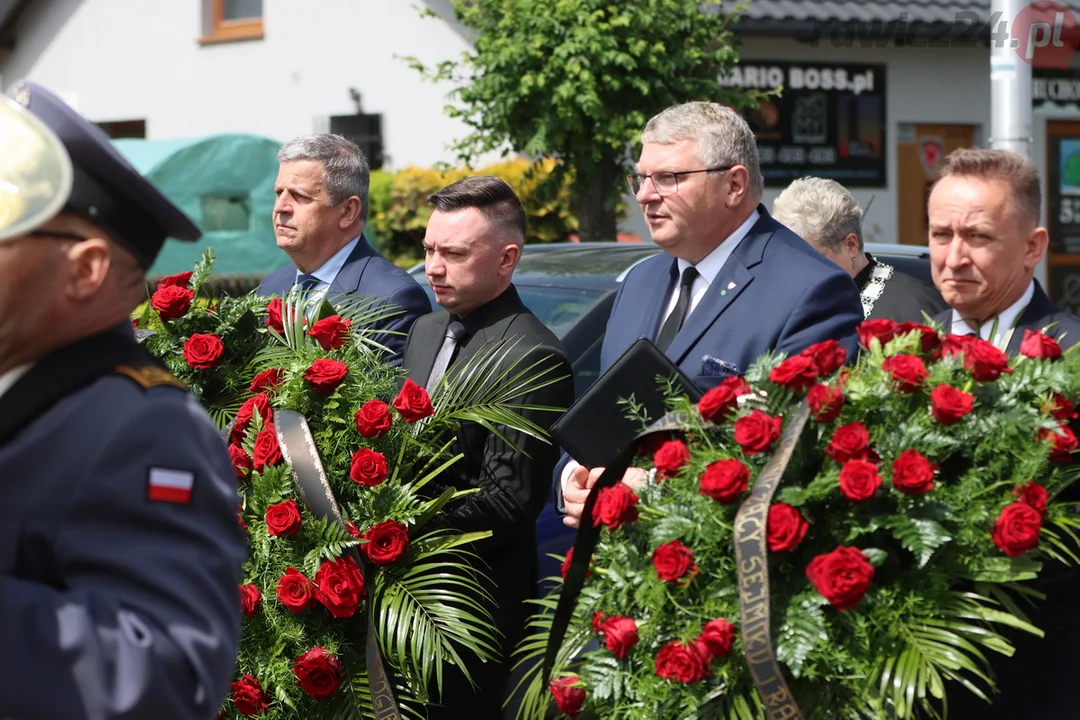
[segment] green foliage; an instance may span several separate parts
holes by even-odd
[[[718,0],[648,0],[618,4],[605,0],[567,0],[539,3],[528,0],[453,0],[456,19],[475,33],[475,48],[458,60],[447,60],[430,69],[411,57],[409,62],[427,78],[453,84],[447,114],[464,122],[471,132],[453,147],[466,162],[486,152],[499,151],[556,159],[560,165],[553,179],[560,183],[563,173],[572,171],[578,219],[583,240],[608,240],[598,230],[613,231],[618,199],[625,191],[624,174],[629,171],[628,147],[636,143],[647,120],[666,107],[692,100],[714,101],[735,107],[754,105],[762,94],[721,87],[717,79],[739,60],[731,26],[742,6],[722,9]]]
[[[1053,360],[998,356],[1006,371],[996,380],[971,369],[968,354],[998,352],[981,340],[963,341],[926,330],[871,343],[851,367],[811,371],[811,382],[840,389],[845,401],[834,420],[807,422],[771,505],[790,504],[806,522],[806,531],[785,547],[771,547],[788,535],[769,525],[770,639],[793,695],[808,720],[942,717],[949,698],[961,693],[992,695],[994,658],[1016,652],[1005,630],[1040,636],[1037,592],[1025,585],[1051,565],[1077,563],[1080,525],[1061,494],[1080,477],[1080,466],[1068,457],[1077,444],[1063,423],[1072,415],[1051,402],[1056,393],[1075,402],[1080,396],[1080,350]],[[676,439],[687,451],[678,469],[656,485],[635,488],[638,519],[602,532],[552,677],[577,676],[586,696],[584,717],[756,719],[766,716],[742,648],[733,522],[747,491],[725,505],[702,493],[701,477],[712,462],[736,459],[750,471],[749,489],[773,452],[749,453],[735,438],[735,427],[758,410],[786,422],[808,393],[784,379],[801,359],[766,354],[746,371],[749,388],[732,415],[707,422],[697,413],[689,415]],[[685,683],[657,676],[659,650],[672,641],[693,642],[701,638],[707,622],[723,618],[738,628],[730,653],[709,658],[705,679]],[[543,717],[554,697],[540,682],[539,671],[561,584],[555,577],[555,591],[542,601],[516,657],[528,674],[522,682],[526,699],[518,718]],[[811,562],[842,547],[858,549],[866,584],[853,590],[852,605],[843,609],[807,572]],[[999,532],[1005,507],[1040,514],[1043,490],[1048,501],[1031,550],[1013,546]],[[930,393],[943,384],[972,394],[975,409],[949,425],[936,418]],[[916,354],[925,365],[928,378],[912,392],[902,392],[882,363],[896,354]],[[656,548],[677,538],[690,551],[692,568],[673,582],[660,579]],[[633,618],[638,638],[623,661],[606,648],[605,617]],[[907,450],[917,450],[931,465],[930,487],[904,485],[898,460]],[[869,463],[880,483],[869,497],[857,495],[840,480],[845,464]],[[837,459],[837,431],[854,432],[858,423],[865,427],[870,442]],[[1043,431],[1061,429],[1066,457],[1056,457]],[[817,361],[829,357],[830,342],[804,353]],[[671,396],[668,405],[677,411],[692,409],[687,399]],[[661,462],[659,455],[638,460],[640,468]],[[855,584],[856,572],[835,576]]]
[[[422,706],[438,694],[447,665],[494,659],[497,651],[490,582],[469,547],[491,532],[458,533],[430,522],[441,510],[472,491],[449,490],[435,498],[425,493],[426,486],[460,459],[448,450],[463,417],[506,435],[509,431],[546,437],[540,429],[520,416],[512,398],[553,381],[548,370],[507,356],[506,349],[480,349],[462,381],[451,373],[433,394],[434,406],[422,420],[396,408],[403,372],[386,363],[373,324],[395,309],[375,307],[373,298],[344,301],[335,307],[295,290],[279,301],[249,296],[193,304],[185,314],[166,321],[150,306],[139,317],[139,325],[154,332],[144,341],[216,416],[227,435],[240,486],[239,522],[245,527],[250,549],[243,584],[258,591],[259,604],[242,622],[235,678],[255,677],[269,706],[261,718],[372,718],[364,647],[370,610],[387,669],[400,680],[398,694],[407,717],[422,717]],[[273,426],[283,408],[304,415],[327,484],[342,514],[341,522],[312,515],[299,492]],[[357,552],[369,560],[363,584],[348,583],[359,596],[359,606],[347,617],[335,618],[321,597],[294,614],[280,601],[276,588],[289,569],[301,572],[311,591],[333,591],[319,573]],[[332,697],[311,699],[298,681],[293,662],[311,648],[322,648],[341,663],[340,685]],[[200,371],[190,366],[182,350],[195,332],[216,335],[224,347],[214,366]],[[390,524],[404,533],[393,557],[377,559],[368,545],[372,528]],[[387,473],[367,484],[353,478],[354,457],[362,450],[382,457]],[[371,400],[381,402],[389,428],[364,436],[355,414]],[[346,372],[341,383],[320,392],[308,377],[313,366],[339,362]],[[296,531],[280,536],[271,533],[271,512],[295,502],[301,521]],[[209,276],[214,261],[208,252],[189,278],[182,275],[169,280],[193,295]],[[349,324],[335,342],[317,339],[311,332],[316,322]],[[223,717],[242,717],[235,689],[222,707]],[[253,389],[255,376],[275,378]],[[279,305],[280,322],[272,318],[269,305]]]

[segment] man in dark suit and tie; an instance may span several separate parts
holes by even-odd
[[[515,342],[494,372],[505,371],[535,373],[542,367],[552,369],[547,379],[558,381],[514,400],[515,404],[567,409],[575,397],[570,366],[558,338],[525,307],[511,281],[526,236],[526,213],[510,185],[495,177],[470,177],[454,183],[429,198],[434,210],[424,237],[427,279],[442,310],[418,319],[408,336],[403,363],[411,380],[434,391],[442,377],[451,375],[485,346],[504,341]],[[535,522],[544,505],[559,450],[551,444],[503,427],[500,431],[521,453],[477,423],[465,422],[451,451],[465,456],[433,482],[433,496],[452,488],[481,490],[447,506],[433,522],[462,531],[493,531],[493,536],[469,548],[478,555],[477,569],[493,580],[495,626],[501,634],[501,659],[487,663],[474,663],[467,668],[478,688],[474,691],[459,671],[448,667],[440,707],[429,707],[428,718],[499,718],[514,647],[522,637],[531,608],[524,603],[535,596],[539,577]],[[521,415],[546,431],[559,413],[524,410]]]
[[[728,374],[743,374],[751,363],[768,350],[792,355],[828,338],[842,341],[852,359],[857,351],[856,326],[864,319],[859,294],[851,277],[770,216],[761,201],[763,187],[754,135],[744,120],[731,109],[718,104],[695,102],[669,108],[650,120],[643,132],[638,171],[627,178],[647,221],[653,241],[665,251],[630,270],[614,301],[601,352],[601,370],[608,368],[640,336],[650,337],[701,389],[713,388]],[[556,473],[556,507],[565,506],[566,524],[576,528],[585,500],[603,468],[586,469],[564,455]],[[623,480],[640,483],[646,472],[632,467]]]
[[[1038,172],[1027,158],[1008,151],[961,148],[947,156],[934,179],[928,206],[930,255],[934,282],[952,308],[933,318],[948,332],[960,335],[976,334],[1012,356],[1018,353],[1026,331],[1041,331],[1054,337],[1065,350],[1080,342],[1080,319],[1053,304],[1034,277],[1035,268],[1047,252],[1048,230],[1040,226],[1041,192]],[[949,717],[988,720],[1023,718],[1069,718],[1077,715],[1071,659],[1080,645],[1080,615],[1075,608],[1080,592],[1080,570],[1044,558],[1044,572],[1037,580],[1026,584],[1048,596],[1030,612],[1031,622],[1046,633],[1043,639],[1024,632],[1008,632],[1017,652],[1011,657],[987,654],[1000,695],[991,695],[991,706],[958,684],[950,686]],[[1057,498],[1080,503],[1080,488],[1074,485]]]
[[[342,137],[328,134],[299,137],[287,144],[278,152],[279,172],[275,185],[274,229],[278,247],[286,252],[293,264],[270,274],[258,288],[258,294],[283,296],[296,286],[326,300],[336,307],[353,302],[366,303],[378,299],[377,307],[383,308],[382,317],[370,326],[387,331],[371,338],[390,351],[388,359],[395,365],[400,364],[406,334],[417,317],[431,312],[431,305],[424,290],[410,275],[387,260],[370,246],[363,234],[368,214],[369,166],[359,147]]]

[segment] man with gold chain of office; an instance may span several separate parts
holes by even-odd
[[[145,274],[167,237],[195,242],[200,230],[120,157],[105,135],[44,88],[21,83],[0,106],[0,409],[0,661],[0,719],[207,720],[216,715],[233,673],[239,630],[239,585],[247,545],[236,518],[238,496],[229,456],[210,419],[183,387],[135,341],[128,317],[146,295]]]

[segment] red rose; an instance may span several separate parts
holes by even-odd
[[[568,550],[561,567],[561,575],[563,580],[565,580],[573,560],[573,549],[572,547]],[[591,560],[590,563],[590,568],[587,569],[585,574],[586,578],[591,577]]]
[[[675,476],[681,467],[688,463],[690,458],[690,450],[682,440],[671,440],[664,443],[654,455],[653,463],[660,477],[669,478]]]
[[[688,573],[694,565],[694,556],[691,550],[685,546],[677,539],[656,548],[652,556],[652,562],[659,578],[667,583],[678,580]]]
[[[399,393],[392,402],[392,406],[400,413],[407,423],[415,422],[434,414],[434,410],[431,404],[427,391],[419,386],[410,379],[406,379]]]
[[[186,271],[181,273],[165,277],[158,282],[157,289],[159,290],[170,286],[174,286],[184,288],[188,288],[191,279],[193,275],[193,271]]]
[[[233,702],[239,714],[249,717],[254,717],[259,715],[268,708],[268,699],[262,690],[261,683],[250,674],[246,674],[239,680],[230,684]]]
[[[620,480],[610,487],[601,489],[593,508],[594,526],[605,525],[613,531],[623,525],[635,522],[638,517],[637,506],[640,501],[632,489]]]
[[[937,332],[932,328],[926,325],[910,321],[905,321],[897,325],[895,331],[895,336],[900,337],[915,332],[920,333],[920,351],[929,356],[934,357],[941,346],[941,338]]]
[[[388,432],[392,424],[392,417],[389,411],[389,406],[380,400],[374,399],[366,402],[354,415],[357,430],[362,436],[369,439],[382,437]]]
[[[897,323],[889,319],[873,319],[862,322],[857,329],[860,344],[869,349],[872,340],[877,338],[883,348],[891,340],[896,337],[897,329]]]
[[[1049,499],[1047,490],[1042,486],[1034,482],[1029,482],[1025,484],[1018,485],[1013,489],[1012,494],[1017,497],[1019,502],[1026,504],[1030,506],[1040,513],[1040,517],[1046,517],[1047,505]]]
[[[194,369],[203,370],[209,369],[218,363],[223,354],[224,348],[222,341],[216,336],[209,334],[194,334],[184,343],[183,355],[188,364]]]
[[[928,378],[929,374],[922,360],[914,355],[901,354],[889,357],[883,361],[882,369],[890,375],[894,382],[897,390],[902,393],[909,394],[917,391]]]
[[[781,552],[794,550],[803,540],[809,528],[809,524],[797,507],[784,503],[777,503],[770,506],[767,521],[766,535],[769,548],[771,552]]]
[[[229,444],[228,449],[229,455],[235,471],[236,477],[240,479],[247,477],[252,469],[252,459],[248,454],[241,446],[234,444]]]
[[[392,564],[398,561],[408,548],[409,544],[409,535],[405,525],[396,521],[388,520],[373,525],[364,536],[368,541],[360,547],[373,564],[383,566]]]
[[[291,612],[296,613],[308,608],[315,603],[314,588],[310,580],[294,567],[288,567],[284,574],[278,581],[276,587],[277,596],[282,605]]]
[[[625,660],[631,649],[635,646],[639,639],[636,622],[632,618],[626,617],[609,617],[603,624],[601,628],[606,648],[620,660]]]
[[[268,304],[266,308],[268,317],[267,318],[266,326],[280,334],[284,335],[284,326],[282,314],[283,312],[283,301],[279,298],[273,298]]]
[[[269,506],[265,518],[269,534],[278,537],[291,536],[299,530],[302,524],[302,520],[295,498]]]
[[[249,387],[249,392],[256,393],[261,393],[265,391],[271,391],[278,388],[284,379],[284,370],[277,368],[271,368],[257,375],[253,380]]]
[[[351,325],[351,320],[344,320],[338,315],[333,315],[313,323],[307,333],[318,342],[325,351],[340,349],[348,337]]]
[[[331,561],[324,561],[315,575],[315,597],[337,620],[353,616],[360,602],[367,597],[363,577],[355,560],[350,556],[344,556]]]
[[[707,466],[700,479],[700,494],[710,497],[720,504],[733,504],[741,494],[747,490],[750,472],[744,463],[736,459],[725,459],[714,462]]]
[[[383,454],[367,448],[362,448],[354,453],[351,466],[350,475],[351,479],[361,485],[368,487],[376,487],[385,481],[388,475],[387,460]]]
[[[245,532],[248,528],[248,527],[242,516],[243,510],[242,506],[238,504],[237,509],[237,518],[238,524]]]
[[[1043,405],[1042,412],[1062,421],[1066,421],[1077,418],[1078,415],[1072,402],[1062,394],[1055,392],[1051,392],[1049,402]]]
[[[676,641],[672,641],[661,648],[656,657],[656,675],[662,678],[679,681],[685,684],[695,684],[705,679],[709,673],[709,669],[702,654],[691,644],[687,644]]]
[[[963,354],[970,342],[975,337],[966,335],[959,335],[948,333],[942,338],[941,349],[941,353],[943,357],[948,357]]]
[[[598,635],[603,631],[603,627],[606,617],[602,611],[597,610],[594,614],[591,624],[594,635]]]
[[[1022,555],[1038,546],[1041,527],[1041,515],[1038,510],[1023,502],[1017,502],[1005,507],[992,528],[992,537],[994,544],[1010,557]]]
[[[1023,339],[1019,349],[1020,354],[1035,359],[1059,359],[1062,355],[1062,349],[1055,339],[1039,331],[1025,330]]]
[[[344,380],[348,372],[348,368],[345,363],[327,358],[322,358],[314,361],[305,373],[304,378],[316,393],[324,397],[331,395]]]
[[[851,460],[844,464],[839,475],[839,485],[841,494],[853,502],[863,502],[870,499],[881,485],[882,479],[878,472],[878,467],[873,463],[860,460]]]
[[[729,414],[738,408],[737,398],[750,393],[751,389],[742,376],[728,376],[717,386],[707,391],[698,403],[698,410],[705,421],[714,421],[718,418]]]
[[[944,425],[951,425],[957,423],[965,416],[971,412],[974,406],[974,397],[970,394],[947,385],[939,385],[930,393],[931,405],[931,414],[938,422]]]
[[[913,449],[905,449],[894,461],[892,467],[892,481],[893,487],[902,493],[912,495],[925,493],[933,489],[935,472],[938,468],[919,452]]]
[[[782,427],[782,418],[771,416],[756,408],[749,415],[739,418],[734,425],[734,439],[742,448],[745,455],[754,455],[768,450],[774,442],[780,438]]]
[[[560,678],[551,680],[549,687],[559,711],[571,718],[576,718],[580,716],[586,699],[586,691],[575,686],[578,678],[570,676],[565,676]]]
[[[272,412],[268,395],[264,393],[248,399],[240,408],[235,418],[230,436],[230,442],[236,444],[241,443],[250,424],[256,409],[264,425],[272,420]]]
[[[792,391],[800,392],[805,390],[815,383],[818,373],[813,361],[809,356],[797,355],[783,361],[769,373],[769,379],[773,382]]]
[[[816,371],[819,376],[828,376],[843,366],[847,359],[847,351],[835,338],[813,345],[802,351],[801,355],[810,359]]]
[[[188,313],[194,298],[194,292],[185,288],[174,286],[166,286],[155,291],[151,298],[151,305],[159,314],[162,321],[166,321],[182,317]]]
[[[241,611],[249,619],[253,617],[260,607],[262,600],[262,594],[256,585],[250,583],[245,585],[240,585],[241,599]]]
[[[812,387],[807,396],[812,417],[816,422],[823,423],[831,422],[838,417],[846,401],[846,397],[840,388],[818,383]]]
[[[838,546],[834,551],[815,557],[807,567],[806,572],[807,577],[815,589],[839,611],[846,611],[858,603],[868,590],[874,575],[874,569],[865,554],[857,548]]]
[[[1056,431],[1043,428],[1039,433],[1038,440],[1042,442],[1052,440],[1053,446],[1050,456],[1051,461],[1061,463],[1072,463],[1071,453],[1077,449],[1078,445],[1077,439],[1071,429],[1062,423]]]
[[[266,467],[277,465],[283,461],[283,457],[273,424],[267,424],[257,435],[253,449],[253,468],[256,472],[263,473]]]
[[[704,627],[698,640],[714,658],[723,658],[729,655],[733,645],[737,628],[725,619],[720,618],[709,621]]]
[[[293,666],[293,671],[300,686],[308,696],[315,700],[321,700],[332,696],[338,689],[342,680],[341,665],[337,657],[320,647],[316,647],[307,651],[295,659]]]
[[[869,452],[868,447],[870,439],[866,426],[860,422],[852,422],[838,428],[834,433],[829,444],[825,450],[826,454],[839,464],[842,465],[851,460],[867,460]]]
[[[1002,373],[1010,373],[1014,372],[1008,366],[1008,356],[991,343],[976,337],[970,337],[964,352],[964,367],[977,382],[992,382],[999,378]]]

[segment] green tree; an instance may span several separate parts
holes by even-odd
[[[559,171],[551,178],[558,187],[561,173],[571,173],[579,232],[582,241],[615,239],[620,200],[627,189],[624,179],[636,158],[641,129],[650,117],[669,106],[693,100],[715,101],[737,108],[756,106],[763,93],[719,86],[718,78],[739,61],[731,25],[739,15],[722,11],[719,0],[452,0],[456,20],[476,33],[474,48],[459,60],[447,60],[431,68],[410,57],[408,61],[428,79],[454,83],[446,113],[465,122],[471,132],[452,147],[467,164],[480,154],[496,150],[557,159]]]

